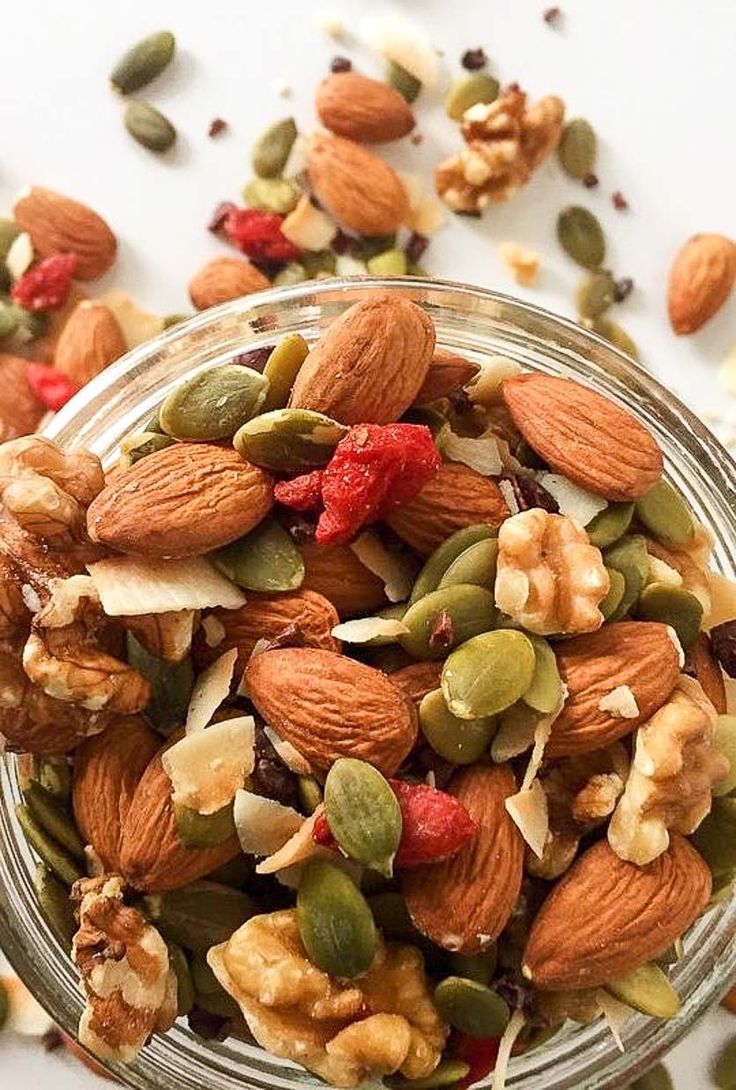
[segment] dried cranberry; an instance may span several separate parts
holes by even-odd
[[[410,237],[405,247],[405,253],[407,261],[412,264],[419,263],[429,244],[429,239],[424,235],[414,232]]]
[[[223,228],[226,237],[253,260],[275,263],[281,263],[294,260],[299,257],[300,250],[281,232],[283,217],[256,209],[247,208],[230,210],[224,219]]]
[[[272,346],[269,347],[259,348],[237,355],[229,361],[231,364],[236,365],[244,366],[262,373],[266,363],[273,350]]]
[[[534,477],[522,475],[512,475],[501,479],[508,481],[511,485],[520,511],[524,511],[533,508],[540,508],[551,513],[556,513],[560,510],[557,502]]]
[[[352,63],[349,58],[343,56],[337,55],[330,61],[330,71],[333,73],[340,73],[350,71],[352,68]]]
[[[457,1083],[457,1090],[465,1090],[483,1079],[495,1070],[500,1044],[500,1038],[496,1037],[481,1038],[454,1031],[451,1046],[454,1057],[464,1061],[468,1064],[470,1069],[467,1075]]]
[[[255,765],[250,778],[252,791],[297,809],[299,805],[298,783],[297,778],[282,761],[265,732],[263,723],[257,721],[255,733]]]
[[[13,286],[11,295],[14,302],[29,312],[34,313],[59,309],[65,302],[70,288],[72,279],[77,269],[78,259],[74,253],[54,254],[44,259],[23,275]]]
[[[318,469],[306,474],[301,475],[291,480],[277,483],[274,489],[274,496],[277,501],[294,510],[306,512],[319,510],[322,503],[322,482],[325,470]]]
[[[219,202],[216,206],[207,225],[208,230],[214,233],[222,232],[226,219],[231,212],[237,211],[237,206],[232,202]]]
[[[479,70],[486,66],[488,62],[488,58],[482,47],[473,49],[469,49],[464,52],[461,58],[461,63],[464,68],[470,71],[474,71]]]
[[[446,609],[440,612],[433,622],[428,640],[429,647],[435,651],[444,651],[448,650],[452,647],[454,640],[454,628],[452,618]]]
[[[67,375],[48,365],[36,362],[28,362],[27,367],[27,380],[29,385],[38,399],[48,410],[57,411],[63,407],[78,390],[78,386],[71,381]]]
[[[711,629],[710,635],[712,652],[727,675],[732,678],[736,678],[736,620],[731,620],[720,624]]]

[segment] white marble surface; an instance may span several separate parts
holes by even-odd
[[[205,259],[222,250],[204,226],[217,200],[235,198],[248,177],[249,143],[267,121],[292,112],[304,127],[313,123],[312,90],[335,51],[353,56],[367,73],[381,71],[378,62],[349,36],[342,44],[329,41],[315,26],[315,14],[327,8],[341,15],[350,34],[359,30],[363,13],[399,9],[421,20],[454,72],[462,49],[483,44],[501,81],[517,80],[534,96],[555,91],[565,99],[570,116],[587,116],[601,141],[598,190],[587,191],[562,176],[555,163],[548,163],[510,206],[494,209],[483,222],[455,220],[435,240],[425,262],[429,272],[515,292],[570,315],[578,271],[556,245],[554,227],[557,210],[570,201],[586,204],[599,215],[608,233],[610,266],[636,280],[636,292],[616,315],[636,339],[649,366],[696,409],[725,408],[716,380],[718,364],[736,338],[736,301],[732,300],[706,329],[691,339],[675,339],[665,322],[664,289],[671,255],[696,230],[735,234],[732,67],[736,12],[733,0],[620,0],[607,4],[585,0],[559,0],[564,16],[554,30],[541,19],[547,0],[371,0],[337,0],[323,5],[300,0],[261,4],[248,0],[210,0],[205,4],[167,0],[129,0],[124,4],[101,4],[95,0],[27,0],[4,11],[0,79],[0,211],[29,181],[47,185],[86,200],[108,218],[121,239],[120,261],[102,284],[124,287],[144,305],[163,312],[186,309],[186,281]],[[171,27],[180,42],[176,62],[147,94],[180,128],[176,152],[162,162],[132,143],[119,122],[120,105],[105,83],[117,54],[137,37],[159,27]],[[63,1090],[97,1081],[69,1058],[5,1036],[0,1041],[0,1083],[9,1087],[22,1083]],[[432,165],[455,146],[453,129],[439,108],[439,96],[425,95],[416,108],[424,144],[390,150],[394,162],[429,179]],[[705,1020],[670,1060],[678,1090],[707,1090],[707,1056],[736,1023],[720,1012]],[[516,289],[498,259],[497,245],[511,239],[541,251],[543,268],[538,288]],[[231,130],[216,140],[207,139],[207,126],[215,115],[227,119]],[[629,198],[629,212],[614,211],[609,194],[618,188]]]

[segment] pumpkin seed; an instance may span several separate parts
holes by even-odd
[[[466,584],[459,584],[431,591],[410,606],[401,620],[408,632],[398,636],[398,642],[413,658],[420,659],[442,658],[448,650],[483,632],[487,632],[495,626],[497,613],[492,593],[483,588]]]
[[[0,217],[0,288],[5,288],[9,286],[10,282],[10,274],[6,264],[6,259],[11,247],[13,243],[20,233],[19,228],[13,220],[5,217]]]
[[[603,557],[606,567],[620,572],[625,581],[625,589],[618,607],[607,619],[611,621],[617,621],[626,615],[637,601],[646,583],[649,572],[649,562],[645,539],[637,534],[620,538],[615,544],[604,551]]]
[[[392,891],[373,894],[368,900],[376,926],[387,937],[395,940],[414,941],[417,933],[409,915],[404,899],[400,893]]]
[[[604,989],[618,999],[642,1013],[656,1018],[667,1019],[674,1017],[678,1012],[681,1005],[680,998],[663,970],[653,962],[643,965],[607,983]]]
[[[580,206],[569,206],[559,214],[557,224],[558,240],[568,255],[583,268],[596,269],[603,263],[605,256],[605,241],[603,231],[599,222],[592,212]]]
[[[730,769],[726,777],[713,786],[712,790],[713,796],[720,797],[728,795],[736,789],[736,715],[722,714],[718,716],[714,740],[714,744],[717,750],[722,753],[729,759]]]
[[[265,413],[286,406],[295,379],[309,351],[309,347],[303,337],[297,333],[291,333],[284,336],[272,350],[263,369],[263,373],[268,382],[268,389],[261,411]]]
[[[600,317],[593,321],[590,328],[599,335],[636,361],[640,361],[640,354],[636,343],[620,324],[616,323],[605,317]]]
[[[524,752],[533,744],[536,728],[540,718],[539,714],[526,704],[520,700],[502,713],[496,732],[491,745],[490,753],[493,763],[503,763]]]
[[[421,90],[422,86],[421,82],[414,76],[396,62],[389,60],[387,65],[386,76],[386,82],[401,94],[407,102],[412,103],[416,100]]]
[[[716,879],[731,879],[736,871],[736,799],[728,798],[714,798],[711,810],[691,837],[693,844],[706,861]]]
[[[383,252],[369,259],[367,263],[368,272],[375,276],[405,276],[407,272],[407,265],[406,254],[402,250],[395,248]]]
[[[132,100],[126,106],[123,117],[125,127],[133,138],[142,146],[156,153],[162,153],[168,150],[175,142],[177,134],[175,128],[168,118],[148,103],[140,100]]]
[[[297,262],[290,262],[281,269],[272,280],[273,285],[279,287],[284,286],[288,286],[303,282],[308,278],[304,266]]]
[[[237,928],[259,911],[258,905],[244,893],[225,885],[206,880],[198,880],[182,888],[159,893],[144,895],[143,900],[147,913],[167,941],[174,942],[189,950],[205,954],[210,947],[227,940]]]
[[[21,316],[18,308],[0,302],[0,340],[7,338],[16,333],[21,323]],[[2,285],[2,267],[0,267],[0,288]]]
[[[683,548],[691,542],[695,533],[694,521],[690,509],[681,495],[668,481],[661,479],[650,491],[636,501],[636,512],[639,519],[662,544],[677,549]]]
[[[339,846],[347,857],[388,877],[393,874],[393,860],[401,838],[402,818],[398,800],[390,785],[377,769],[363,761],[351,758],[340,758],[332,765],[325,781],[324,796],[325,813],[332,833]]]
[[[166,330],[171,329],[192,317],[193,315],[189,313],[173,312],[162,317],[163,329]]]
[[[608,620],[618,611],[624,596],[626,589],[626,581],[622,573],[613,568],[606,568],[608,573],[610,582],[608,593],[600,603],[599,608],[605,619]]]
[[[633,517],[635,506],[633,502],[620,502],[618,503],[610,503],[606,508],[593,518],[586,528],[591,543],[602,549],[612,545],[626,533],[631,523]]]
[[[443,1018],[461,1032],[474,1037],[492,1037],[501,1036],[510,1019],[510,1011],[507,1003],[494,991],[485,985],[473,980],[453,975],[440,982],[434,990],[434,1002]]]
[[[402,1076],[392,1076],[383,1079],[384,1085],[391,1090],[439,1090],[454,1087],[470,1073],[470,1066],[466,1061],[455,1059],[443,1059],[430,1075],[413,1079],[409,1079]]]
[[[172,59],[175,49],[175,36],[169,31],[159,31],[144,38],[126,52],[116,65],[110,77],[112,87],[121,94],[125,95],[140,89],[148,84],[165,69]]]
[[[166,448],[174,443],[173,439],[167,435],[156,432],[145,432],[126,437],[120,442],[120,469],[128,469],[139,460],[155,452]]]
[[[674,1090],[672,1081],[664,1065],[658,1064],[632,1083],[627,1090]]]
[[[474,719],[496,714],[508,708],[524,695],[532,680],[535,667],[535,654],[530,640],[521,632],[508,629],[483,633],[469,640],[451,653],[444,665],[442,673],[442,687],[450,712],[464,719]]]
[[[202,848],[213,847],[224,842],[235,834],[232,802],[211,814],[205,815],[174,801],[173,807],[177,833],[187,848]]]
[[[330,459],[338,442],[347,434],[347,428],[322,414],[311,410],[283,408],[266,412],[249,421],[238,430],[233,440],[234,447],[244,458],[256,465],[279,473],[304,472],[325,465]]]
[[[250,368],[232,364],[225,364],[192,376],[169,393],[161,406],[159,417],[163,431],[174,438],[193,440],[213,440],[231,438],[240,426],[260,411],[268,389],[268,379]]]
[[[461,77],[454,81],[446,95],[445,104],[445,110],[449,118],[458,122],[462,121],[466,111],[477,104],[490,104],[498,97],[500,86],[498,80],[484,72],[475,72]]]
[[[0,978],[0,1030],[3,1028],[8,1018],[10,1010],[10,1002],[7,990],[5,985]]]
[[[450,970],[449,975],[462,977],[483,984],[489,984],[495,972],[498,959],[497,946],[494,944],[481,954],[472,955],[454,954],[448,954],[445,960]]]
[[[636,607],[636,616],[640,619],[659,622],[671,626],[675,631],[684,650],[688,650],[694,644],[698,637],[703,616],[703,607],[699,600],[684,588],[655,582],[645,587],[638,600]]]
[[[301,586],[305,573],[304,561],[299,550],[286,530],[273,519],[267,519],[244,537],[209,556],[217,567],[230,579],[244,588],[265,593],[294,590]]]
[[[306,251],[302,254],[301,259],[307,273],[308,278],[316,278],[321,274],[334,275],[336,270],[336,254],[331,250],[323,250],[319,251]]]
[[[489,524],[475,524],[470,526],[461,528],[442,542],[426,561],[416,579],[409,601],[410,605],[414,603],[429,592],[437,589],[442,578],[452,562],[467,548],[478,541],[497,537],[496,532]]]
[[[321,786],[317,780],[312,776],[308,775],[299,775],[297,785],[300,803],[303,810],[307,815],[311,815],[323,801],[323,794]]]
[[[34,887],[42,913],[57,939],[66,950],[70,949],[73,937],[77,929],[67,887],[55,877],[48,867],[41,863],[37,866],[34,878]]]
[[[496,538],[489,538],[476,542],[464,550],[456,559],[452,561],[439,582],[439,589],[460,584],[468,584],[492,590],[495,584],[496,569],[498,550],[498,542]]]
[[[486,717],[475,719],[461,719],[449,712],[442,689],[437,689],[425,695],[419,706],[419,720],[422,733],[433,750],[444,759],[455,765],[463,765],[472,763],[480,759],[487,750],[494,732],[496,724],[495,717]]]
[[[308,861],[303,869],[297,894],[297,918],[300,935],[309,958],[316,966],[333,977],[352,979],[369,968],[375,956],[377,945],[377,934],[373,918],[367,901],[344,871],[338,866],[326,860],[316,858]]]
[[[562,684],[554,651],[546,640],[537,636],[528,636],[533,648],[535,657],[535,667],[531,683],[523,696],[524,702],[536,711],[545,714],[549,714],[557,708],[562,698]]]
[[[597,154],[597,138],[592,126],[584,119],[578,118],[570,121],[565,127],[558,148],[558,158],[565,172],[572,178],[580,180],[593,171]]]
[[[77,829],[64,806],[47,790],[33,779],[23,791],[24,801],[32,817],[45,832],[74,858],[84,863],[85,859],[84,844]]]
[[[67,886],[71,886],[77,880],[83,876],[83,872],[74,859],[70,857],[35,819],[26,805],[18,804],[15,811],[18,821],[29,844],[41,860],[58,879]]]
[[[604,314],[615,302],[615,283],[610,271],[596,271],[587,274],[580,282],[576,291],[576,303],[579,316],[586,318],[597,318]]]
[[[245,201],[249,207],[254,208],[274,214],[286,215],[295,208],[301,195],[301,191],[298,185],[290,180],[279,178],[254,178],[243,187],[242,194]]]
[[[146,678],[151,688],[151,697],[146,709],[146,715],[154,728],[165,737],[184,722],[195,679],[195,674],[190,656],[175,664],[168,663],[149,653],[135,638],[131,633],[126,633],[127,662]]]
[[[713,1070],[713,1081],[719,1090],[736,1090],[736,1037],[732,1037],[722,1048],[717,1055]]]
[[[280,176],[286,164],[298,134],[294,119],[289,117],[273,124],[263,133],[254,146],[252,153],[252,163],[256,176],[263,178],[274,178]]]
[[[160,422],[159,411],[157,410],[149,419],[144,426],[143,431],[147,433],[151,433],[164,434],[161,427]]]
[[[177,1014],[181,1017],[189,1013],[194,1004],[194,988],[188,961],[186,955],[180,946],[174,943],[167,943],[169,958],[169,965],[173,969],[177,982]]]

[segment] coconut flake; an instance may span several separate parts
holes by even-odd
[[[547,797],[539,780],[535,778],[530,787],[506,798],[505,805],[507,811],[518,828],[527,844],[538,858],[542,858],[543,853],[549,831],[549,819]]]
[[[6,1032],[16,1033],[23,1036],[42,1037],[53,1028],[53,1021],[16,974],[5,974],[0,977],[0,985],[7,994],[8,1004],[8,1013],[3,1028]]]
[[[298,775],[311,775],[312,769],[309,763],[290,742],[282,738],[268,725],[264,725],[264,733],[282,761],[288,769]]]
[[[221,645],[226,636],[226,630],[220,619],[213,614],[204,617],[201,625],[204,635],[206,645],[211,648],[215,648]]]
[[[122,555],[108,558],[86,566],[101,599],[103,609],[108,616],[125,616],[200,609],[218,606],[234,610],[245,604],[246,599],[241,590],[227,579],[206,559],[199,557],[176,559],[143,558]]]
[[[595,995],[596,1001],[620,1051],[624,1053],[625,1049],[622,1038],[621,1033],[626,1023],[635,1012],[631,1007],[619,1000],[603,989],[597,989]]]
[[[187,735],[164,752],[162,758],[162,765],[172,784],[172,799],[204,815],[212,814],[232,801],[237,790],[243,788],[246,778],[253,770],[255,763],[255,721],[251,715],[215,723],[208,728]]]
[[[685,665],[685,653],[676,631],[673,627],[668,625],[667,627],[667,634],[675,649],[678,655],[678,663],[681,668]]]
[[[221,656],[197,677],[192,693],[187,713],[185,733],[190,734],[203,730],[211,720],[213,714],[228,695],[238,654],[237,648],[232,648]]]
[[[244,853],[262,856],[269,856],[281,849],[286,843],[301,827],[305,820],[297,811],[275,800],[241,789],[236,792],[233,814],[237,834]]]
[[[106,874],[106,869],[99,855],[93,845],[88,844],[84,846],[85,864],[86,872],[89,877],[100,877]]]
[[[462,463],[484,476],[497,476],[502,472],[503,466],[496,435],[489,429],[477,438],[457,436],[448,425],[441,429],[437,442],[439,449],[450,461]]]
[[[34,258],[34,252],[31,237],[27,232],[22,232],[15,238],[8,251],[5,260],[5,265],[10,274],[13,281],[19,280],[31,266]]]
[[[331,631],[332,636],[347,643],[356,644],[365,644],[382,637],[393,638],[409,632],[409,628],[400,621],[395,619],[376,617],[367,617],[365,618],[358,618],[338,624]]]
[[[403,68],[413,76],[425,87],[432,87],[437,84],[439,75],[439,62],[438,55],[425,33],[414,23],[403,17],[394,13],[374,16],[364,20],[361,27],[363,39],[366,43]]]
[[[292,146],[288,157],[282,172],[282,178],[290,180],[297,179],[307,171],[308,159],[308,152],[309,144],[307,138],[302,134],[298,134]]]
[[[501,400],[500,386],[504,380],[515,376],[521,373],[521,366],[515,361],[503,355],[493,355],[478,361],[480,369],[466,388],[468,395],[473,402],[489,408],[498,405]]]
[[[616,718],[631,719],[639,717],[640,711],[634,693],[628,685],[621,685],[616,687],[602,697],[598,703],[598,710],[609,713]]]
[[[708,629],[724,622],[736,618],[736,582],[715,571],[707,571],[706,576],[709,590],[712,601],[708,619]]]
[[[562,475],[543,472],[536,475],[537,480],[554,499],[558,505],[560,513],[573,519],[583,527],[589,524],[595,516],[604,510],[607,506],[606,500],[580,487]]]
[[[499,480],[497,483],[508,508],[511,516],[514,516],[520,513],[520,509],[512,483],[507,480]]]
[[[492,1090],[504,1090],[506,1083],[509,1062],[514,1044],[525,1024],[524,1013],[520,1010],[515,1010],[504,1032],[499,1045],[498,1054],[491,1084]]]
[[[367,266],[365,262],[359,260],[352,255],[348,254],[337,255],[335,269],[336,275],[343,277],[363,275],[367,275]]]
[[[313,205],[308,195],[304,194],[292,212],[288,214],[281,224],[281,233],[299,249],[316,252],[327,249],[337,233],[337,226],[324,212]]]
[[[111,310],[119,325],[128,349],[144,343],[156,336],[164,330],[164,319],[138,306],[131,297],[121,290],[111,290],[103,295],[99,300]]]
[[[393,603],[403,601],[410,594],[413,584],[412,570],[405,556],[387,549],[376,534],[371,531],[364,531],[350,546],[362,564],[383,582],[387,598]]]
[[[408,200],[408,211],[403,224],[411,231],[428,237],[436,234],[446,221],[446,207],[432,195],[425,192],[423,184],[416,175],[400,172],[399,176],[406,192]]]
[[[492,741],[490,753],[493,763],[502,764],[526,751],[534,742],[538,720],[537,714],[521,702],[507,711],[504,715]]]
[[[560,701],[554,711],[538,719],[534,730],[533,741],[534,745],[522,784],[522,790],[528,789],[536,776],[542,763],[545,748],[551,734],[553,724],[560,714],[567,698],[568,692],[563,684]]]

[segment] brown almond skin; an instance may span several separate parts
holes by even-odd
[[[481,371],[479,365],[445,349],[436,348],[425,379],[415,399],[416,405],[423,405],[454,393],[461,389]]]
[[[114,720],[104,732],[85,741],[75,750],[72,789],[72,798],[75,820],[85,842],[91,844],[108,872],[120,872],[120,843],[123,824],[129,811],[136,788],[146,768],[159,748],[160,740],[142,718],[132,716]]]
[[[474,840],[453,858],[436,864],[404,871],[402,875],[402,891],[409,914],[416,927],[436,944],[446,949],[465,954],[476,954],[487,948],[498,936],[509,920],[521,888],[524,853],[524,841],[505,808],[505,799],[516,792],[516,783],[509,765],[475,765],[454,774],[449,791],[462,802],[479,827]]]
[[[502,397],[518,430],[533,449],[556,471],[597,495],[613,501],[635,500],[650,490],[662,476],[663,462],[662,453],[654,437],[629,413],[607,398],[572,380],[537,373],[525,373],[505,380],[501,387]]]
[[[90,300],[79,303],[69,317],[59,336],[54,355],[54,366],[79,386],[84,385],[127,351],[127,346],[118,322],[110,309],[102,303]]]
[[[318,134],[311,141],[308,153],[307,169],[311,185],[321,205],[328,210],[339,223],[353,233],[366,236],[392,235],[401,226],[409,211],[408,197],[402,182],[392,168],[373,152],[352,140],[330,134]]]
[[[643,868],[618,858],[605,839],[597,842],[582,855],[554,886],[534,921],[523,957],[523,973],[540,989],[557,990],[595,988],[661,955],[694,921],[710,899],[711,873],[701,856],[683,836],[673,836],[668,851]]]
[[[568,690],[568,696],[562,711],[553,724],[545,755],[551,758],[575,756],[597,750],[631,733],[642,723],[647,721],[669,698],[679,678],[680,670],[678,653],[665,625],[653,622],[622,621],[604,626],[596,632],[562,641],[555,648],[560,675]],[[611,690],[622,685],[630,686],[640,713],[636,718],[621,718],[599,709],[598,702]]]
[[[675,257],[670,274],[668,286],[668,312],[673,331],[679,335],[686,335],[696,332],[718,312],[732,291],[736,276],[736,243],[721,234],[700,234],[694,236],[686,242]]]
[[[198,556],[236,540],[258,524],[273,506],[273,485],[271,477],[261,469],[245,461],[233,449],[200,443],[178,443],[145,457],[114,478],[89,506],[87,517],[88,532],[92,540],[127,553],[156,557],[177,557]]]
[[[510,513],[499,487],[494,480],[482,476],[474,470],[460,463],[445,463],[414,499],[390,515],[387,522],[398,535],[422,556],[429,556],[449,535],[466,526],[484,522],[497,528]]]
[[[418,705],[426,695],[440,687],[441,676],[443,663],[434,661],[412,663],[397,670],[390,675],[392,680],[413,703]]]
[[[411,108],[403,96],[388,84],[372,79],[354,71],[333,74],[321,82],[317,91],[315,103],[317,113],[322,124],[334,133],[355,141],[373,144],[387,143],[407,135],[414,127],[415,121]]]
[[[36,255],[44,258],[56,253],[74,253],[78,259],[76,275],[80,280],[92,280],[99,277],[110,268],[116,258],[117,240],[104,219],[86,205],[49,189],[34,186],[15,203],[13,211],[15,220],[19,227],[30,235]]]
[[[38,399],[28,383],[27,374],[27,361],[20,357],[0,352],[0,382],[4,396],[0,400],[0,442],[29,434],[35,431],[46,412],[45,408]]]
[[[372,613],[388,604],[383,582],[360,561],[355,552],[347,545],[325,547],[313,541],[301,543],[300,548],[305,565],[305,577],[301,590],[313,590],[332,603],[342,620]]]
[[[386,424],[398,420],[413,402],[427,374],[434,350],[435,334],[432,321],[420,307],[408,300],[384,295],[375,295],[347,309],[329,328],[305,359],[295,380],[290,400],[291,407],[315,410],[345,424],[370,423]]]
[[[326,772],[339,757],[353,757],[370,762],[385,775],[393,775],[414,746],[417,735],[417,717],[413,706],[388,676],[375,669],[333,652],[308,648],[290,648],[263,652],[252,659],[245,673],[249,696],[258,711],[281,737],[292,743],[315,770]]]
[[[207,262],[195,275],[189,283],[189,293],[192,303],[199,311],[270,287],[270,280],[254,265],[248,261],[233,257],[220,257]]]
[[[697,679],[706,696],[710,700],[718,714],[725,714],[727,710],[727,702],[725,684],[723,674],[719,665],[712,655],[710,640],[707,634],[703,632],[699,636],[695,643],[690,649],[688,655],[689,663],[694,670]]]

